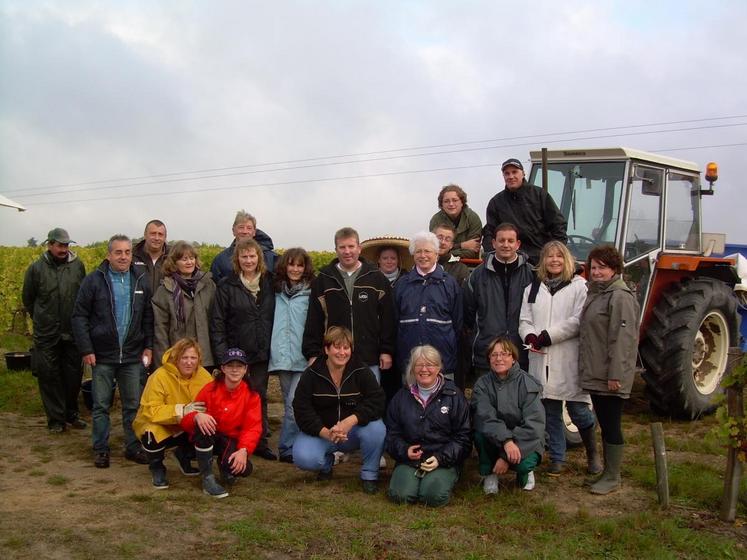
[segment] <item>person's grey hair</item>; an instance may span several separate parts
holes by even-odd
[[[426,231],[420,231],[412,236],[410,240],[409,250],[410,254],[414,255],[416,250],[416,244],[420,242],[430,243],[433,247],[435,252],[438,253],[439,249],[439,242],[436,235],[434,233]]]
[[[132,246],[131,239],[127,235],[121,234],[114,234],[110,239],[108,243],[108,252],[111,253],[113,247],[113,243],[119,241],[124,241],[129,242],[130,246]]]
[[[440,371],[443,366],[442,358],[438,350],[434,347],[430,345],[415,346],[411,351],[406,372],[406,382],[408,386],[412,385],[416,383],[415,372],[414,373],[415,363],[419,360],[425,360],[426,362],[438,365]]]
[[[233,228],[240,224],[248,222],[252,222],[252,223],[256,229],[256,218],[252,215],[242,209],[242,210],[237,211],[233,224]]]

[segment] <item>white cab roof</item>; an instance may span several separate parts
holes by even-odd
[[[653,163],[697,173],[701,172],[698,165],[689,161],[672,158],[658,154],[622,147],[614,148],[580,148],[548,149],[547,154],[548,161],[554,162],[571,161],[599,161],[626,160],[630,159]],[[542,151],[531,151],[530,156],[533,163],[541,163]]]

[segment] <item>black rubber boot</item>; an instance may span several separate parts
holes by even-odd
[[[595,431],[595,424],[590,427],[579,431],[581,437],[586,451],[587,463],[587,473],[591,475],[598,475],[604,470],[597,450]]]
[[[164,448],[154,451],[146,450],[148,459],[149,469],[152,475],[152,483],[154,488],[159,490],[168,488],[169,484],[166,475],[166,469],[163,463],[164,457]]]
[[[206,451],[195,447],[202,482],[203,492],[208,495],[215,498],[225,498],[230,494],[218,483],[213,473],[212,465],[213,459],[213,451],[212,447]]]
[[[193,476],[197,476],[200,474],[200,470],[196,468],[192,465],[190,456],[191,454],[191,450],[183,447],[176,447],[174,450],[174,455],[177,461],[182,474],[189,477]]]

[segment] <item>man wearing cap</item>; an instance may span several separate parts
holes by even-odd
[[[495,229],[499,223],[512,223],[518,228],[522,251],[527,254],[531,263],[537,265],[541,248],[549,241],[556,240],[567,243],[566,231],[567,223],[554,201],[548,192],[535,185],[530,184],[526,181],[523,166],[518,159],[512,158],[504,161],[501,167],[506,189],[496,194],[489,202],[486,211],[486,224],[483,230],[483,247],[486,254],[492,251]]]
[[[92,367],[92,394],[93,400],[92,433],[95,468],[108,468],[110,461],[109,437],[110,433],[110,412],[115,379],[122,404],[122,421],[125,444],[125,458],[141,464],[148,464],[148,458],[133,430],[132,423],[138,409],[142,389],[141,380],[143,369],[148,367],[152,359],[153,337],[153,315],[150,292],[144,272],[138,273],[132,265],[132,242],[127,236],[119,234],[110,237],[107,257],[96,270],[84,279],[80,288],[71,320],[74,337],[84,363]]]
[[[82,373],[80,356],[72,336],[71,317],[76,297],[85,273],[85,266],[69,248],[71,241],[67,231],[61,228],[55,228],[47,235],[47,250],[26,270],[22,294],[23,303],[33,322],[32,371],[38,382],[41,399],[46,413],[49,432],[62,434],[68,424],[77,429],[83,429],[88,425],[79,417],[78,402]]]
[[[153,219],[148,222],[145,227],[143,239],[133,247],[133,264],[138,273],[146,272],[146,277],[151,294],[154,294],[160,283],[163,277],[163,264],[168,254],[167,235],[167,230],[165,225],[161,220]]]

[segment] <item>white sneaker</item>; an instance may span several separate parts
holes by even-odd
[[[348,454],[340,451],[336,451],[333,453],[334,457],[334,465],[338,465],[338,464],[347,462],[349,458]]]
[[[498,494],[499,489],[498,478],[496,474],[491,474],[484,477],[483,482],[483,490],[486,495],[493,495]]]
[[[533,471],[528,474],[527,482],[523,488],[522,489],[526,491],[532,491],[535,487],[535,476]]]
[[[380,469],[386,469],[387,467],[387,462],[384,456],[382,455],[380,459],[380,466],[379,464]]]

